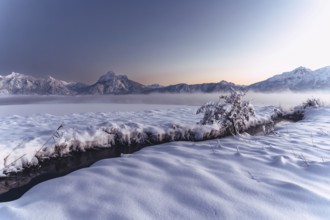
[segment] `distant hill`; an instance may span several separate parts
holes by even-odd
[[[183,84],[178,84],[157,88],[151,89],[147,89],[143,92],[146,93],[156,93],[154,92],[161,93],[197,93],[195,92],[204,93],[223,92],[227,92],[232,88],[236,89],[241,90],[245,88],[244,86],[240,86],[233,83],[228,82],[224,81],[222,81],[218,83],[213,83],[195,84],[191,85],[182,83]]]

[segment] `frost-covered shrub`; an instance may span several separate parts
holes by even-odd
[[[254,107],[247,101],[243,101],[242,98],[246,93],[232,89],[229,95],[220,96],[220,100],[217,102],[209,102],[200,107],[197,111],[197,114],[204,113],[203,119],[199,122],[203,125],[208,124],[212,124],[217,123],[222,128],[229,132],[234,134],[238,134],[242,130],[246,129],[251,118],[251,117],[255,115]]]
[[[305,109],[311,107],[312,107],[316,108],[321,106],[321,102],[320,99],[314,98],[310,98],[308,99],[302,104],[302,108]]]
[[[299,105],[295,107],[294,106],[293,113],[296,114],[303,114],[306,109],[311,108],[317,108],[321,106],[321,101],[319,99],[315,98],[310,98],[308,99],[300,105]]]
[[[274,120],[278,120],[279,118],[283,118],[283,117],[286,113],[280,105],[279,107],[275,107],[273,113],[271,115],[271,119]]]

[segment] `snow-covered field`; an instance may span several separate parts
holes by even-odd
[[[44,182],[32,188],[16,201],[0,203],[0,219],[291,219],[329,219],[330,213],[330,106],[307,110],[304,119],[296,123],[277,125],[275,134],[252,136],[245,133],[238,136],[199,142],[172,142],[145,148],[131,155],[123,155],[119,158],[102,160],[90,167],[76,171],[66,176]],[[3,171],[14,171],[29,163],[37,163],[35,156],[44,157],[53,155],[57,151],[55,145],[68,146],[74,144],[77,148],[61,148],[61,153],[67,153],[73,150],[94,147],[112,147],[112,137],[108,132],[113,128],[120,130],[123,140],[143,141],[139,134],[149,133],[160,138],[166,134],[174,135],[190,130],[200,138],[218,128],[213,125],[203,126],[195,124],[201,119],[203,115],[195,115],[197,106],[163,105],[159,103],[139,104],[135,102],[123,104],[103,103],[38,102],[27,103],[17,100],[9,105],[1,105],[3,112],[0,116],[0,168],[3,176]],[[273,111],[273,107],[259,106],[255,108],[257,115],[253,122],[255,124],[268,120]],[[54,107],[54,114],[49,114]],[[55,132],[62,123],[62,128]],[[188,100],[187,105],[193,104]]]
[[[0,204],[0,219],[329,219],[330,213],[330,149],[329,145],[330,133],[330,108],[308,109],[303,120],[296,123],[285,124],[276,128],[276,134],[261,136],[251,136],[247,134],[202,142],[173,142],[142,149],[136,153],[118,158],[99,161],[92,166],[72,173],[66,176],[48,181],[35,186],[18,200]],[[191,122],[198,118],[181,118],[190,112],[186,110],[178,117],[178,110],[167,111],[152,111],[140,113],[124,113],[139,118],[146,114],[145,119],[150,119],[150,115],[179,119]],[[75,116],[80,119],[89,115]],[[64,120],[70,116],[63,116]]]
[[[120,142],[126,145],[137,143],[138,144],[147,143],[151,137],[157,143],[170,140],[202,140],[215,135],[218,129],[217,125],[211,125],[203,126],[196,123],[200,121],[202,115],[196,115],[197,107],[178,106],[172,106],[164,105],[156,109],[137,111],[146,107],[146,105],[129,105],[127,106],[122,104],[121,107],[132,108],[131,111],[109,112],[94,112],[76,113],[61,115],[41,114],[23,115],[15,115],[2,117],[0,123],[0,175],[7,172],[15,172],[20,169],[29,165],[34,165],[39,162],[37,158],[44,158],[64,155],[76,150],[84,150],[97,147],[101,148],[114,146],[119,143],[116,135],[108,134],[113,131],[120,132]],[[270,120],[270,116],[273,111],[273,107],[259,107],[257,110],[257,117],[255,117],[252,124],[259,124]],[[57,104],[58,108],[66,106],[68,104]],[[80,104],[75,104],[75,108],[79,107]],[[56,131],[59,126],[61,126],[60,130]]]

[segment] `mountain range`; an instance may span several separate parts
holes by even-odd
[[[310,69],[303,67],[299,67],[289,72],[285,72],[281,74],[277,75],[265,80],[248,86],[249,90],[252,90],[260,92],[275,92],[288,90],[291,91],[299,91],[322,90],[330,90],[330,66],[326,66],[328,67],[321,68],[313,71]]]
[[[321,90],[330,90],[330,66],[312,71],[304,67],[299,67],[289,72],[285,72],[260,82],[245,86],[232,83],[223,80],[217,83],[213,83],[195,84],[191,85],[182,83],[174,85],[162,86],[158,84],[146,85],[131,80],[125,75],[118,75],[111,71],[103,75],[93,85],[88,85],[81,83],[58,80],[50,76],[46,78],[39,78],[14,72],[6,76],[0,76],[0,94],[19,94],[58,95],[95,95],[118,94],[137,94],[160,93],[189,93],[200,92],[204,93],[221,92],[226,92],[233,88],[237,90],[250,90],[258,92],[300,91]]]

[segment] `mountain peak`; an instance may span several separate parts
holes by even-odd
[[[301,66],[296,68],[291,72],[305,72],[308,71],[306,72],[313,71],[311,69]]]
[[[113,71],[109,70],[111,71],[109,71],[105,74],[103,75],[106,76],[116,76],[117,74]]]
[[[118,75],[114,72],[113,71],[109,71],[103,75],[99,78],[98,82],[105,82],[113,80],[117,78],[126,79],[128,79],[126,75]]]
[[[307,68],[303,66],[300,66],[294,69],[295,70],[302,70],[307,69]]]
[[[231,83],[225,80],[222,80],[218,83],[221,84],[231,84]]]
[[[6,78],[16,78],[24,76],[25,75],[16,72],[12,72],[12,73],[6,76]]]
[[[157,89],[163,87],[165,87],[157,83],[154,84],[151,84],[146,86],[146,88],[151,89]]]
[[[51,81],[58,81],[56,79],[51,76],[47,76],[47,79]]]

